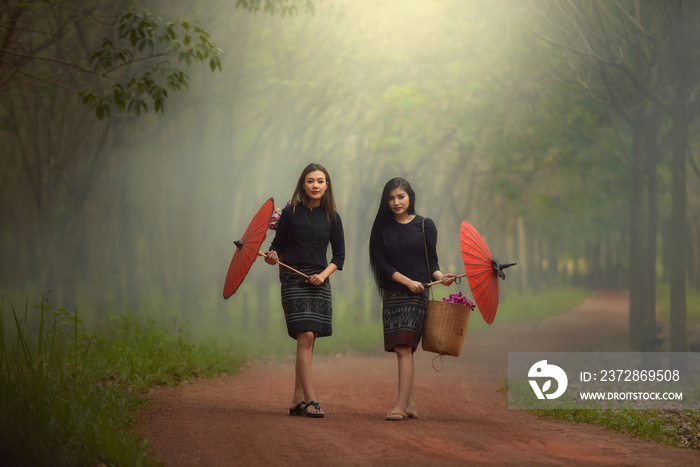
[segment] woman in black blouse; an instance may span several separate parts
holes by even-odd
[[[285,263],[309,276],[309,280],[283,267],[280,274],[282,303],[289,336],[297,340],[294,393],[290,415],[300,415],[317,418],[323,417],[324,413],[314,393],[311,382],[311,372],[314,343],[316,338],[332,335],[332,306],[331,287],[328,278],[334,271],[342,269],[345,255],[344,234],[341,219],[336,210],[329,173],[321,164],[311,163],[301,173],[290,204],[282,210],[275,237],[265,259],[268,264],[276,264],[282,256]],[[329,242],[332,249],[331,263],[327,262],[326,253]]]
[[[414,396],[414,365],[413,354],[417,348],[424,326],[428,302],[428,292],[422,284],[437,280],[446,285],[452,284],[456,277],[452,274],[442,274],[439,268],[436,251],[437,229],[432,220],[415,214],[415,193],[405,178],[394,178],[385,185],[376,217],[371,231],[369,248],[370,266],[381,295],[385,350],[396,353],[398,364],[398,398],[395,407],[385,419],[394,421],[418,418]]]

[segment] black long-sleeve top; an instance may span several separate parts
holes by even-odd
[[[424,283],[430,282],[433,274],[439,267],[436,250],[437,236],[437,228],[431,219],[425,217],[425,233],[426,241],[424,242],[422,225],[423,217],[416,215],[411,222],[404,224],[394,221],[379,234],[377,244],[374,248],[375,264],[380,287],[384,289],[406,291],[410,291],[407,287],[391,279],[392,274],[397,271],[410,279]],[[426,245],[427,247],[427,260],[426,257]]]
[[[284,255],[283,263],[302,264],[313,264],[325,267],[328,265],[327,256],[327,247],[330,242],[332,250],[332,261],[341,271],[344,265],[345,253],[344,233],[341,218],[337,212],[329,219],[324,210],[319,207],[311,209],[302,205],[289,205],[282,210],[275,237],[269,249]]]

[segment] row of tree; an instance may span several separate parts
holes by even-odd
[[[329,168],[348,240],[346,269],[333,278],[336,296],[361,316],[377,317],[367,266],[367,237],[384,182],[395,175],[407,176],[417,190],[417,211],[437,221],[444,269],[461,270],[458,231],[462,219],[474,223],[498,257],[520,263],[508,276],[507,287],[540,288],[573,282],[594,287],[630,287],[632,347],[647,350],[653,347],[655,284],[659,278],[673,284],[673,349],[685,348],[685,286],[700,287],[700,220],[700,188],[693,168],[694,93],[699,76],[692,47],[699,21],[693,2],[613,1],[507,1],[385,2],[258,1],[144,2],[148,10],[126,9],[128,2],[53,2],[37,0],[5,3],[0,13],[0,83],[2,162],[0,166],[0,281],[7,290],[55,291],[64,306],[82,305],[100,311],[124,307],[138,309],[162,302],[189,312],[219,316],[247,312],[257,329],[279,310],[274,272],[256,263],[239,293],[225,303],[220,292],[235,238],[261,203],[272,195],[280,207],[289,199],[299,171],[313,159]],[[175,18],[163,19],[148,11],[162,11]],[[208,66],[187,68],[191,61],[203,61]]]
[[[578,90],[603,107],[611,118],[610,127],[620,142],[617,146],[603,149],[609,157],[617,158],[629,173],[629,204],[630,338],[633,349],[650,350],[654,348],[657,267],[659,228],[659,165],[667,154],[671,159],[670,195],[671,201],[670,234],[666,237],[668,248],[668,273],[671,286],[671,351],[687,350],[686,321],[686,291],[690,243],[688,234],[687,171],[690,147],[689,130],[700,109],[695,95],[700,85],[700,57],[697,52],[700,42],[700,4],[693,1],[587,1],[567,0],[504,3],[511,13],[525,25],[538,47],[531,48],[533,55],[557,80]],[[579,128],[593,143],[598,142],[583,128]]]

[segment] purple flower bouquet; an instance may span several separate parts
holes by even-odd
[[[274,210],[269,222],[268,229],[271,230],[277,230],[278,225],[281,215],[281,208],[278,208]],[[285,206],[285,207],[290,205],[290,201],[288,201]]]
[[[465,305],[469,307],[472,311],[476,308],[475,304],[460,292],[451,294],[447,298],[443,298],[442,301]]]
[[[278,226],[279,220],[281,216],[281,210],[282,209],[278,208],[273,211],[273,212],[272,216],[271,216],[268,228],[270,230],[276,230]]]

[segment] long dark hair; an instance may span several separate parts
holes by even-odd
[[[385,185],[383,189],[379,206],[371,231],[369,245],[370,268],[374,276],[377,286],[379,286],[379,279],[377,273],[375,258],[376,258],[375,249],[377,248],[380,234],[394,219],[394,214],[390,208],[388,203],[389,195],[394,189],[399,188],[403,189],[408,195],[410,203],[407,209],[409,215],[415,215],[416,198],[415,193],[410,184],[405,178],[397,177],[388,181]]]
[[[291,200],[291,205],[301,205],[308,207],[309,200],[304,188],[305,179],[310,172],[321,171],[324,173],[326,179],[327,187],[326,191],[322,197],[320,206],[329,218],[335,217],[336,205],[334,199],[330,175],[326,168],[322,165],[317,163],[309,163],[303,170],[299,178]]]

